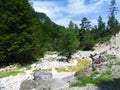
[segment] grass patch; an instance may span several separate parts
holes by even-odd
[[[44,71],[48,71],[48,72],[52,71],[52,68],[47,68],[49,69],[43,69]]]
[[[115,55],[110,54],[106,54],[105,56],[108,61],[108,67],[111,68],[113,64],[114,65],[120,65],[119,58]]]
[[[113,64],[114,65],[120,65],[120,62],[115,62],[117,63]]]
[[[106,57],[108,60],[115,59],[117,59],[117,56],[116,55],[108,54],[107,53]]]
[[[90,65],[90,61],[81,59],[77,59],[77,65],[73,67],[72,66],[59,68],[55,69],[59,72],[73,72],[81,70],[85,68]]]
[[[23,71],[17,71],[13,70],[13,71],[1,72],[0,73],[0,78],[8,77],[11,76],[15,76],[21,73],[23,73]]]
[[[57,68],[56,67],[57,72],[75,72],[83,69],[90,65],[90,61],[88,60],[81,59],[77,59],[77,65],[72,67],[72,66],[65,67]],[[49,69],[45,69],[45,71],[51,71],[52,69],[50,67]]]
[[[102,81],[103,85],[105,83],[109,83],[107,82],[113,81],[113,79],[110,71],[107,71],[101,75],[97,77],[98,74],[95,70],[90,77],[89,77],[85,75],[80,75],[80,80],[77,82],[72,83],[71,86],[73,87],[80,86],[84,86],[91,83],[95,85],[99,85]]]
[[[30,70],[30,65],[22,65],[24,66],[19,66],[15,69],[14,70],[10,69],[11,70],[1,71],[0,74],[0,78],[8,77],[11,76],[15,76],[19,74],[25,73],[26,70]]]
[[[72,66],[67,67],[57,68],[55,69],[59,72],[73,72],[81,70],[85,68],[89,65],[90,65],[90,61],[87,60],[77,59],[77,63],[78,62],[76,66],[72,67]],[[0,78],[9,77],[10,76],[14,76],[20,74],[25,73],[26,70],[30,70],[31,68],[31,67],[29,64],[27,65],[20,66],[13,70],[9,70],[0,72]],[[44,70],[46,71],[52,71],[52,69],[50,68],[46,69]],[[37,62],[36,61],[36,63],[37,63]]]

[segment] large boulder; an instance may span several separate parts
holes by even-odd
[[[66,82],[60,79],[52,79],[54,80],[49,80],[45,82],[43,83],[45,83],[44,86],[39,85],[35,90],[43,90],[43,88],[46,90],[50,90],[48,89],[53,90],[61,90],[69,87],[69,84]]]
[[[66,88],[70,87],[68,86],[70,85],[66,82],[60,79],[53,79],[51,80],[35,80],[37,81],[33,80],[28,80],[24,81],[21,85],[20,90],[45,90],[43,89],[48,90],[50,90],[48,89],[53,90],[58,90]]]
[[[46,72],[41,70],[37,70],[35,71],[33,77],[34,75],[34,80],[41,80],[39,79],[45,80],[49,80],[53,78],[52,73]]]
[[[54,79],[52,78],[52,74],[51,73],[39,70],[38,70],[34,72],[34,79],[32,80],[26,80],[21,83],[20,90],[41,90],[46,89],[44,90],[49,90],[49,88],[52,90],[57,90],[69,87],[69,84],[63,80],[61,79]]]
[[[31,90],[32,89],[37,90],[39,87],[39,90],[42,90],[44,88],[48,89],[49,88],[52,86],[50,85],[52,81],[53,80],[45,80],[39,79],[41,80],[27,80],[23,81],[20,87],[20,90]]]
[[[22,82],[20,86],[20,90],[29,90],[37,87],[37,83],[33,80],[26,80]]]

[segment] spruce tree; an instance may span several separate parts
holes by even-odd
[[[110,6],[109,9],[109,14],[108,25],[108,29],[112,30],[113,29],[117,27],[118,26],[118,22],[115,16],[116,12],[117,14],[118,9],[116,5],[116,1],[115,0],[111,0]]]
[[[37,31],[35,30],[39,30],[39,25],[36,14],[35,13],[33,9],[29,3],[28,0],[0,0],[0,22],[1,20],[0,25],[0,62],[6,60],[6,62],[18,62],[18,60],[26,61],[24,60],[27,59],[26,55],[31,55],[36,41],[35,35]]]

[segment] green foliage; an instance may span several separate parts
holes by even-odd
[[[109,71],[106,72],[101,75],[96,77],[97,73],[98,74],[95,70],[90,77],[89,77],[84,74],[82,75],[80,74],[81,79],[80,77],[80,81],[72,83],[71,86],[75,87],[76,86],[84,86],[91,83],[95,85],[99,85],[100,83],[104,83],[104,84],[109,82],[114,80],[113,79],[111,76],[111,72]]]
[[[80,42],[79,49],[84,50],[92,50],[92,48],[96,43],[96,39],[95,41],[96,35],[93,34],[96,34],[97,30],[96,31],[93,29],[92,28],[90,23],[91,23],[85,16],[81,21],[80,27],[81,25],[81,27],[79,31],[79,40]]]
[[[18,1],[14,0],[10,1],[6,0],[8,1],[1,0],[0,3],[0,16],[1,14],[0,21],[0,52],[0,62],[7,60],[8,63],[13,62],[17,60],[18,60],[17,56],[21,56],[20,58],[22,57],[22,53],[23,54],[31,56],[35,45],[36,40],[35,36],[36,32],[38,33],[40,33],[36,31],[39,27],[39,23],[37,19],[36,15],[34,11],[28,2],[28,0],[24,0]],[[14,57],[11,59],[9,58]]]
[[[77,35],[75,31],[75,28],[73,23],[70,23],[68,28],[64,29],[64,28],[60,30],[59,35],[59,37],[57,41],[58,41],[57,44],[59,49],[57,50],[59,51],[63,54],[66,55],[69,59],[71,56],[71,54],[77,50],[79,46],[79,41],[77,37]]]
[[[91,26],[90,22],[91,23],[85,16],[81,21],[80,27],[81,25],[81,30],[90,30]]]
[[[16,75],[25,73],[26,70],[30,70],[31,68],[31,67],[28,63],[28,65],[17,66],[17,68],[13,69],[11,69],[3,71],[0,72],[0,78],[2,78],[12,76],[16,76]]]
[[[39,40],[40,43],[42,42],[42,44],[40,44],[40,47],[41,48],[38,52],[46,53],[44,52],[49,51],[57,51],[62,52],[60,53],[68,56],[69,56],[78,49],[79,43],[77,36],[78,36],[78,29],[77,25],[76,25],[71,21],[68,28],[67,28],[57,25],[50,20],[46,15],[42,13],[38,13],[38,15],[41,25],[41,27],[43,31],[43,37],[40,39]]]
[[[120,65],[120,62],[117,62],[113,65]]]
[[[24,73],[21,71],[8,71],[6,72],[0,72],[0,78],[8,77],[11,76],[15,76],[21,73]]]
[[[36,54],[40,55],[41,53],[41,55],[45,53],[47,51],[57,51],[55,50],[59,47],[56,46],[56,42],[58,41],[59,37],[58,38],[59,33],[59,29],[64,27],[57,25],[53,22],[51,21],[49,17],[48,17],[43,13],[41,13],[37,12],[38,18],[40,22],[40,26],[42,30],[42,37],[39,38],[39,36],[38,37],[39,39],[38,40],[39,43],[37,44],[38,46],[38,52],[37,50],[38,53]]]
[[[92,30],[89,29],[91,28],[90,21],[89,22],[87,18],[83,18],[82,23],[79,25],[81,25],[81,29],[79,31],[79,40],[80,42],[79,49],[84,50],[91,50],[92,48],[95,44],[94,35],[93,37]]]
[[[98,23],[95,27],[91,27],[91,22],[85,17],[81,20],[80,27],[80,28],[75,24],[71,21],[70,22],[67,28],[66,28],[62,26],[58,25],[51,21],[49,17],[43,13],[36,13],[28,2],[28,0],[12,0],[10,1],[0,0],[0,28],[0,63],[4,64],[18,62],[22,63],[27,62],[33,62],[31,61],[36,59],[33,57],[38,57],[43,55],[46,51],[58,51],[62,53],[60,54],[66,55],[69,59],[71,56],[71,54],[79,49],[84,50],[92,50],[94,45],[99,42],[104,42],[109,39],[112,35],[115,35],[119,30],[120,32],[120,27],[119,23],[116,19],[115,17],[116,7],[115,0],[111,0],[111,4],[109,9],[110,15],[109,20],[108,18],[108,23],[107,27],[100,16],[98,19]]]
[[[117,59],[117,56],[116,55],[108,54],[106,56],[107,60],[108,60],[115,59],[113,60]]]
[[[113,29],[114,29],[118,26],[118,22],[116,18],[115,19],[115,15],[118,10],[116,4],[116,0],[111,0],[109,11],[110,15],[109,16],[108,24],[108,28],[112,30]]]

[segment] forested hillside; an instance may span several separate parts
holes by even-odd
[[[39,33],[41,33],[39,22],[35,13],[35,12],[31,6],[28,2],[28,0],[10,0],[4,1],[6,0],[0,0],[0,34],[0,62],[8,63],[19,62],[25,62],[30,60],[32,56],[34,49],[35,51],[36,46],[35,46],[37,41],[36,36]]]
[[[66,27],[58,25],[51,21],[49,17],[43,13],[37,12],[34,11],[34,10],[28,1],[29,0],[10,0],[4,1],[6,0],[0,0],[0,51],[0,64],[2,65],[10,63],[22,63],[30,62],[41,56],[47,51],[58,51],[62,54],[66,55],[69,59],[70,58],[72,53],[78,50],[93,50],[93,46],[97,43],[99,42],[103,42],[109,39],[113,35],[114,35],[120,31],[120,24],[118,20],[116,19],[115,15],[117,7],[116,6],[115,0],[111,0],[111,4],[108,10],[109,10],[108,15],[109,15],[107,23],[103,22],[102,18],[100,15],[98,18],[98,24],[94,26],[91,25],[91,21],[89,21],[85,16],[80,22],[80,26],[78,26],[71,21],[70,22],[68,26],[69,27]]]

